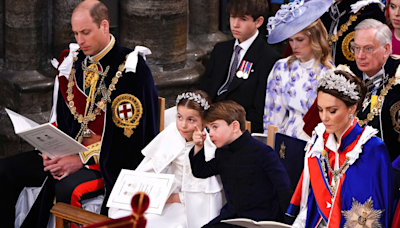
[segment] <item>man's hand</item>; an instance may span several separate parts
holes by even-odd
[[[83,167],[83,165],[79,156],[80,155],[74,155],[62,157],[58,157],[51,159],[49,159],[46,155],[42,154],[43,162],[44,167],[45,165],[44,171],[50,171],[50,172],[54,179],[60,180],[69,175],[75,172],[81,168]]]
[[[195,155],[203,148],[204,142],[206,138],[206,132],[203,131],[203,133],[195,124],[195,130],[192,137],[195,144],[194,152],[194,156]]]

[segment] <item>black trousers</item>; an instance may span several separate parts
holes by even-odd
[[[101,180],[101,173],[95,170],[90,170],[83,168],[59,181],[54,179],[49,172],[44,172],[44,169],[42,157],[38,155],[38,151],[32,151],[23,153],[0,160],[0,218],[2,222],[2,227],[14,227],[15,213],[15,205],[20,193],[24,187],[41,187],[44,181],[48,176],[46,183],[43,188],[23,224],[22,227],[46,227],[51,208],[54,200],[54,196],[57,195],[57,202],[71,203],[72,195],[75,189],[83,183],[91,181]],[[96,187],[96,192],[81,192],[80,200],[90,198],[103,193],[103,190]]]

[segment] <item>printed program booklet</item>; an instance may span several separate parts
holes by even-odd
[[[21,115],[6,108],[5,109],[11,120],[13,124],[15,133],[38,150],[46,155],[51,159],[55,157],[59,157],[76,154],[87,150],[87,148],[51,124],[49,123],[41,124],[41,125]]]
[[[248,228],[291,228],[291,226],[283,223],[272,221],[261,221],[257,222],[250,219],[244,218],[237,218],[235,219],[224,220],[220,221],[229,224],[236,225]]]
[[[111,207],[116,208],[127,210],[132,210],[131,205],[131,200],[134,195],[138,192],[145,192],[149,196],[150,202],[149,208],[146,211],[146,213],[161,214],[167,200],[171,193],[172,188],[175,175],[171,174],[160,174],[144,172],[122,169],[112,190],[109,199],[107,203],[107,207]]]

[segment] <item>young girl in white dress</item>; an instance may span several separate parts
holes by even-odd
[[[161,215],[151,214],[146,214],[147,223],[146,228],[177,228],[197,228],[201,227],[217,216],[222,206],[222,185],[218,177],[214,176],[206,179],[201,179],[195,178],[192,174],[188,153],[194,145],[192,137],[196,125],[200,129],[202,129],[202,118],[204,111],[209,108],[209,103],[207,93],[198,90],[198,91],[184,93],[178,96],[176,101],[177,107],[176,123],[172,123],[153,139],[142,151],[145,157],[135,171],[162,173],[174,174],[175,178],[173,187],[174,191],[168,199]],[[208,135],[205,143],[209,152],[206,156],[207,161],[214,158],[215,148]],[[124,214],[121,210],[116,211],[111,208],[109,213],[111,217],[119,217],[128,215],[130,212]]]

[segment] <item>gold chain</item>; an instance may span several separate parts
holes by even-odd
[[[323,171],[326,182],[327,183],[332,194],[332,199],[335,195],[338,184],[338,181],[347,170],[349,166],[349,163],[348,163],[350,159],[349,157],[346,157],[346,159],[339,169],[337,170],[333,170],[331,166],[330,166],[328,154],[325,149],[321,152],[321,156],[322,155],[320,159],[321,167]],[[330,184],[328,179],[328,175],[326,171],[325,164],[326,164],[333,177],[334,181],[334,183],[332,184]]]
[[[332,45],[333,43],[338,41],[339,37],[341,37],[348,29],[352,24],[353,22],[357,20],[357,18],[361,13],[361,11],[366,7],[363,7],[355,14],[350,15],[349,19],[346,23],[341,25],[339,30],[335,36],[333,33],[329,39],[329,45]]]
[[[358,124],[362,127],[366,124],[374,119],[375,115],[378,115],[383,102],[384,98],[388,93],[389,90],[393,88],[391,87],[395,84],[396,80],[395,77],[391,77],[393,78],[390,78],[387,85],[381,90],[380,94],[377,99],[377,101],[372,109],[370,113],[367,114],[367,118],[363,120],[359,120],[357,116],[357,118]]]
[[[75,69],[75,63],[78,58],[74,56],[73,64],[68,81],[67,97],[68,105],[70,109],[71,113],[78,122],[81,123],[81,128],[77,135],[75,139],[82,144],[83,138],[82,134],[87,134],[87,127],[89,122],[95,120],[97,116],[101,114],[101,110],[105,110],[107,102],[111,102],[110,96],[115,89],[116,84],[121,76],[122,78],[122,72],[125,68],[125,62],[119,66],[118,70],[113,78],[111,83],[106,91],[102,84],[107,74],[102,74],[101,80],[97,89],[95,84],[92,92],[91,88],[91,95],[88,99],[85,109],[85,114],[83,115],[78,113],[74,104],[73,97],[74,99],[73,91],[73,87],[75,83],[74,78],[76,70]],[[94,110],[95,101],[96,97],[99,93],[104,96],[97,102],[97,106]],[[110,66],[107,66],[105,72],[108,72]]]

